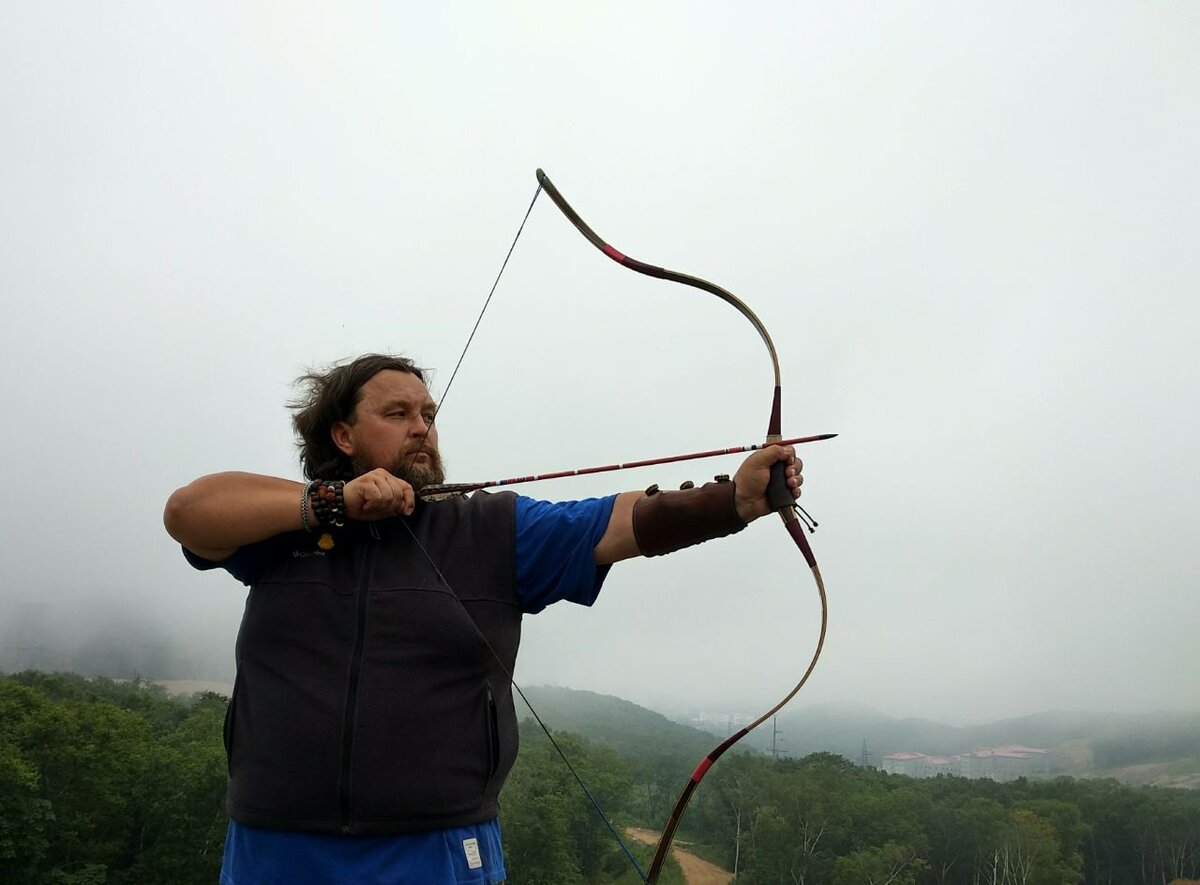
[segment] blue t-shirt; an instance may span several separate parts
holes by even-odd
[[[229,821],[220,882],[224,885],[444,885],[494,885],[506,879],[498,819],[478,824],[435,831],[383,836],[349,837],[260,829]],[[588,606],[596,600],[609,567],[596,567],[592,551],[607,529],[615,497],[553,503],[518,496],[516,502],[516,589],[525,613],[535,613],[562,599]],[[240,565],[236,554],[221,565],[240,579]],[[187,559],[201,569],[215,565],[189,554]]]

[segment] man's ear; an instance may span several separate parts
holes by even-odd
[[[350,425],[343,421],[338,421],[333,424],[330,430],[330,435],[333,442],[342,453],[348,456],[353,456],[354,452],[353,437],[351,430]]]

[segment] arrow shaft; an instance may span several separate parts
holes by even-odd
[[[610,472],[627,469],[715,457],[748,452],[779,445],[798,445],[830,439],[838,434],[820,434],[811,436],[781,440],[776,442],[738,446],[669,456],[530,475],[519,476],[476,483],[452,484],[425,487],[420,493],[423,498],[431,499],[447,494],[554,479]]]

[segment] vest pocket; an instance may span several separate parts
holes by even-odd
[[[488,772],[486,781],[482,792],[486,793],[493,781],[499,768],[500,749],[499,725],[497,707],[490,682],[489,680],[486,686],[487,707],[486,714],[488,761]]]
[[[232,765],[232,755],[235,718],[235,707],[238,696],[238,685],[240,681],[240,676],[235,675],[235,679],[225,714],[223,725],[223,742],[227,763],[227,773],[231,773]]]

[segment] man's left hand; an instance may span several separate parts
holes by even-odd
[[[765,497],[772,465],[779,461],[787,462],[785,473],[793,499],[800,498],[802,481],[802,461],[796,458],[794,448],[790,446],[770,446],[751,453],[743,463],[734,476],[735,488],[735,504],[739,517],[748,523],[773,511]]]

